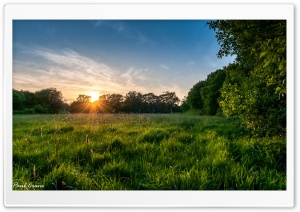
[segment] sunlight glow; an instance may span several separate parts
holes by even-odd
[[[98,100],[100,95],[98,93],[94,92],[89,92],[89,94],[87,95],[91,96],[91,99],[90,100],[92,103]]]

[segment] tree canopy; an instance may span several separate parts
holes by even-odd
[[[203,109],[203,100],[201,96],[201,89],[205,87],[205,81],[199,81],[192,87],[188,93],[188,95],[186,101],[189,106],[188,106],[190,109],[197,110]]]
[[[241,116],[243,125],[252,130],[253,134],[263,136],[286,135],[286,21],[282,20],[216,20],[208,22],[208,26],[216,32],[216,37],[221,49],[216,53],[219,58],[230,55],[235,55],[235,61],[220,69],[215,71],[208,75],[206,80],[200,81],[193,86],[181,106],[184,111],[189,110],[198,110],[201,114],[210,115],[222,114],[226,116]]]
[[[210,115],[216,115],[219,109],[219,105],[218,100],[220,96],[220,89],[222,86],[225,79],[226,74],[225,73],[225,66],[224,69],[219,69],[214,72],[210,73],[204,81],[200,81],[193,86],[190,90],[186,99],[187,100],[182,103],[183,110],[197,110],[201,113],[199,114]]]
[[[40,113],[59,113],[65,111],[68,107],[68,105],[64,102],[63,98],[62,93],[55,88],[46,88],[48,89],[44,89],[34,92],[20,90],[22,91],[20,91],[13,89],[13,107],[14,113],[23,113],[27,114]]]
[[[209,28],[216,31],[216,37],[220,45],[220,49],[217,55],[221,57],[229,55],[236,55],[236,59],[234,63],[229,65],[226,71],[226,79],[220,91],[221,92],[220,105],[225,116],[237,115],[241,116],[245,125],[258,135],[275,135],[277,134],[284,135],[286,130],[286,20],[217,20],[208,22]]]
[[[99,100],[92,103],[89,100],[86,96],[87,101],[80,101],[83,97],[83,95],[79,95],[76,102],[75,100],[71,103],[69,111],[72,113],[76,113],[80,112],[85,113],[95,112],[102,113],[164,113],[179,112],[180,108],[178,105],[179,99],[174,92],[165,92],[158,96],[152,93],[143,94],[139,92],[134,91],[130,91],[124,96],[116,93],[112,94],[107,94],[99,96]]]
[[[176,95],[176,93],[167,91],[158,96],[153,93],[142,94],[142,93],[134,91],[129,91],[125,96],[116,93],[101,95],[97,101],[91,103],[91,96],[83,94],[79,94],[76,100],[68,104],[63,101],[62,93],[54,88],[47,88],[35,92],[25,91],[20,91],[13,89],[13,107],[14,113],[32,114],[37,113],[59,113],[63,112],[78,113],[165,113],[180,112],[179,99]]]
[[[220,89],[223,85],[223,83],[225,79],[225,73],[224,69],[219,69],[207,76],[206,83],[206,84],[200,91],[203,102],[203,109],[205,114],[210,115],[216,115],[219,108],[219,105],[218,100],[220,96]]]

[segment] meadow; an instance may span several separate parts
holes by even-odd
[[[241,126],[240,119],[236,117],[228,118],[213,116],[201,116],[190,114],[61,114],[57,115],[13,115],[13,190],[20,190],[144,190],[286,190],[286,139],[281,137],[262,138],[254,137]]]

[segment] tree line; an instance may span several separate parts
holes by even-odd
[[[43,114],[50,113],[58,113],[65,112],[68,110],[69,106],[63,99],[62,93],[55,88],[46,88],[48,89],[44,89],[34,92],[27,91],[21,90],[17,90],[13,89],[13,113],[16,114],[26,114],[45,113]]]
[[[97,101],[91,103],[91,96],[80,94],[77,99],[69,104],[66,103],[63,99],[62,93],[55,88],[49,88],[34,92],[20,90],[20,91],[13,89],[13,108],[14,114],[28,114],[51,113],[63,113],[67,112],[74,113],[164,113],[181,112],[180,106],[178,104],[180,101],[175,92],[171,92],[167,91],[158,96],[153,93],[142,94],[141,92],[131,91],[124,96],[120,94],[109,94],[101,95]]]
[[[69,111],[72,113],[88,113],[92,112],[105,113],[165,113],[180,112],[180,108],[178,104],[180,101],[175,92],[171,92],[167,91],[158,96],[153,93],[142,94],[141,92],[131,91],[124,96],[123,95],[114,93],[112,94],[101,95],[97,101],[93,102],[90,101],[91,96],[85,95],[79,95],[76,101],[73,101],[70,105]]]
[[[205,80],[197,82],[190,90],[187,97],[182,101],[181,107],[183,111],[191,111],[189,110],[198,111],[202,115],[221,115],[221,112],[218,100],[220,96],[220,90],[225,80],[226,75],[224,69],[219,69],[214,72],[210,73]]]
[[[227,117],[232,116],[237,116],[241,117],[242,123],[253,132],[253,134],[261,136],[286,135],[286,20],[215,20],[207,23],[210,29],[215,30],[217,40],[220,46],[220,49],[217,55],[220,58],[230,55],[235,55],[236,58],[234,62],[208,75],[207,80],[197,82],[190,90],[182,105],[185,110],[197,110],[204,114],[214,115],[218,113]]]

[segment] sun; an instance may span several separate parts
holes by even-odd
[[[90,100],[92,103],[98,100],[100,95],[98,93],[94,92],[91,92],[87,95],[91,96],[91,99]]]

